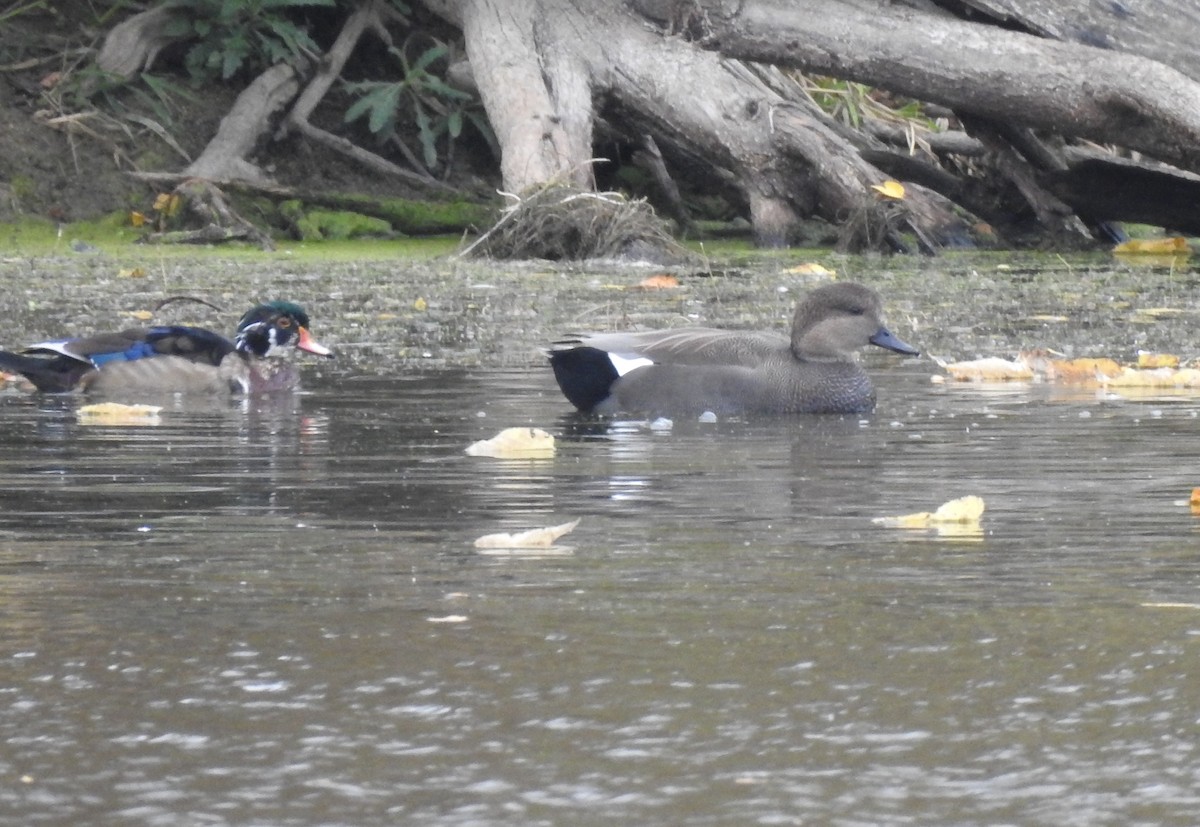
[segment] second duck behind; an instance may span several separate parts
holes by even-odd
[[[868,343],[903,354],[918,355],[918,351],[892,334],[883,324],[879,294],[862,284],[847,282],[819,286],[801,300],[794,314],[790,339],[777,333],[729,330],[696,327],[632,333],[620,332],[587,335],[555,343],[548,355],[562,393],[579,411],[605,414],[624,413],[696,414],[707,411],[719,414],[859,413],[873,409],[876,394],[868,376],[856,362],[855,351]]]

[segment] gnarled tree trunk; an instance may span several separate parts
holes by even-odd
[[[893,175],[910,183],[903,204],[888,204],[883,243],[901,245],[894,218],[899,215],[926,249],[964,235],[959,209],[986,219],[1009,242],[1032,220],[1060,243],[1078,243],[1107,221],[1133,217],[1200,233],[1200,64],[1191,45],[1200,37],[1200,10],[1184,0],[1167,0],[1151,9],[1076,0],[954,0],[880,3],[872,0],[423,0],[425,6],[461,29],[477,88],[501,146],[503,187],[513,193],[551,182],[589,186],[597,135],[622,136],[634,147],[651,140],[663,154],[659,168],[742,196],[760,243],[784,244],[800,216],[817,215],[837,224],[852,223],[881,208],[871,188]],[[900,149],[886,127],[851,132],[822,113],[791,78],[766,63],[854,80],[944,107],[949,123],[961,123],[969,134],[932,135]],[[190,173],[252,177],[257,169],[245,159],[298,86],[285,79],[250,113],[233,117]],[[368,27],[386,37],[375,0],[363,0],[287,123],[310,138],[341,147],[345,139],[310,128],[308,114],[359,37]],[[139,66],[151,59],[164,31],[155,9],[114,31]],[[1080,149],[1079,142],[1106,144],[1144,157],[1124,160],[1101,148]],[[345,153],[386,170],[387,160],[351,146]],[[145,42],[126,43],[137,30]]]

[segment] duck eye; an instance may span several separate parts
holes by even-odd
[[[292,323],[291,319],[287,317],[281,317],[277,322],[278,327],[286,329],[291,327]]]

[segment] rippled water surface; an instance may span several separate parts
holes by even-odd
[[[993,390],[931,385],[928,361],[871,359],[881,404],[872,417],[597,425],[573,419],[543,369],[411,374],[404,379],[323,375],[301,397],[272,405],[165,411],[157,428],[78,425],[73,400],[0,395],[0,824],[168,825],[948,824],[1192,825],[1200,811],[1200,539],[1186,497],[1200,481],[1197,399],[1124,399],[1087,392],[1055,397],[1037,385]],[[926,510],[968,492],[986,499],[979,535],[883,528],[871,518]],[[510,425],[544,426],[561,440],[555,459],[518,461],[466,457],[464,446]],[[475,537],[578,519],[579,527],[547,555],[486,555],[473,549]]]

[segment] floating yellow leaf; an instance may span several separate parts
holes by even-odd
[[[678,288],[680,284],[679,280],[675,277],[669,274],[655,274],[644,279],[636,285],[637,288],[644,289],[669,289]]]
[[[902,200],[905,196],[905,188],[900,182],[893,180],[887,180],[880,184],[872,185],[872,189],[876,191],[882,197],[895,200]]]
[[[135,268],[122,269],[118,271],[118,277],[127,278],[144,278],[147,274],[143,268],[137,267]]]
[[[1189,502],[1192,514],[1196,515],[1200,515],[1200,486],[1192,490]]]
[[[1132,239],[1115,246],[1112,252],[1120,254],[1147,254],[1160,255],[1164,254],[1185,255],[1190,254],[1191,250],[1185,238],[1181,237],[1168,237],[1153,239]]]
[[[505,429],[490,439],[476,442],[466,447],[466,454],[473,456],[484,456],[498,458],[546,458],[555,456],[555,441],[553,436],[540,428],[515,427]]]
[[[146,310],[138,310],[134,311],[129,311],[128,315],[140,321],[148,321],[153,318],[153,312]]]
[[[1137,364],[1137,368],[1178,368],[1180,361],[1180,357],[1176,355],[1159,353],[1140,352],[1138,355]]]
[[[476,549],[543,549],[551,547],[556,540],[574,530],[581,520],[577,519],[571,522],[549,527],[534,529],[518,533],[501,533],[485,535],[475,540],[474,545]]]
[[[1145,308],[1140,308],[1136,311],[1138,316],[1147,317],[1153,320],[1178,317],[1186,312],[1184,309],[1171,307],[1149,307]]]
[[[831,277],[835,275],[834,271],[818,263],[812,262],[808,262],[789,268],[784,271],[791,274],[806,275],[828,276]]]
[[[159,406],[137,404],[133,405],[111,402],[85,405],[76,410],[77,419],[81,424],[120,425],[160,425],[159,413],[163,409]]]
[[[147,218],[144,214],[138,211],[130,211],[130,222],[133,227],[139,228],[145,225]]]
[[[981,497],[969,495],[946,502],[934,512],[922,512],[894,517],[873,518],[873,522],[891,527],[920,529],[945,525],[954,525],[977,526],[985,509],[985,503]]]
[[[416,311],[421,312],[425,312],[428,306],[427,301],[422,297],[418,297],[413,303],[413,307]]]

